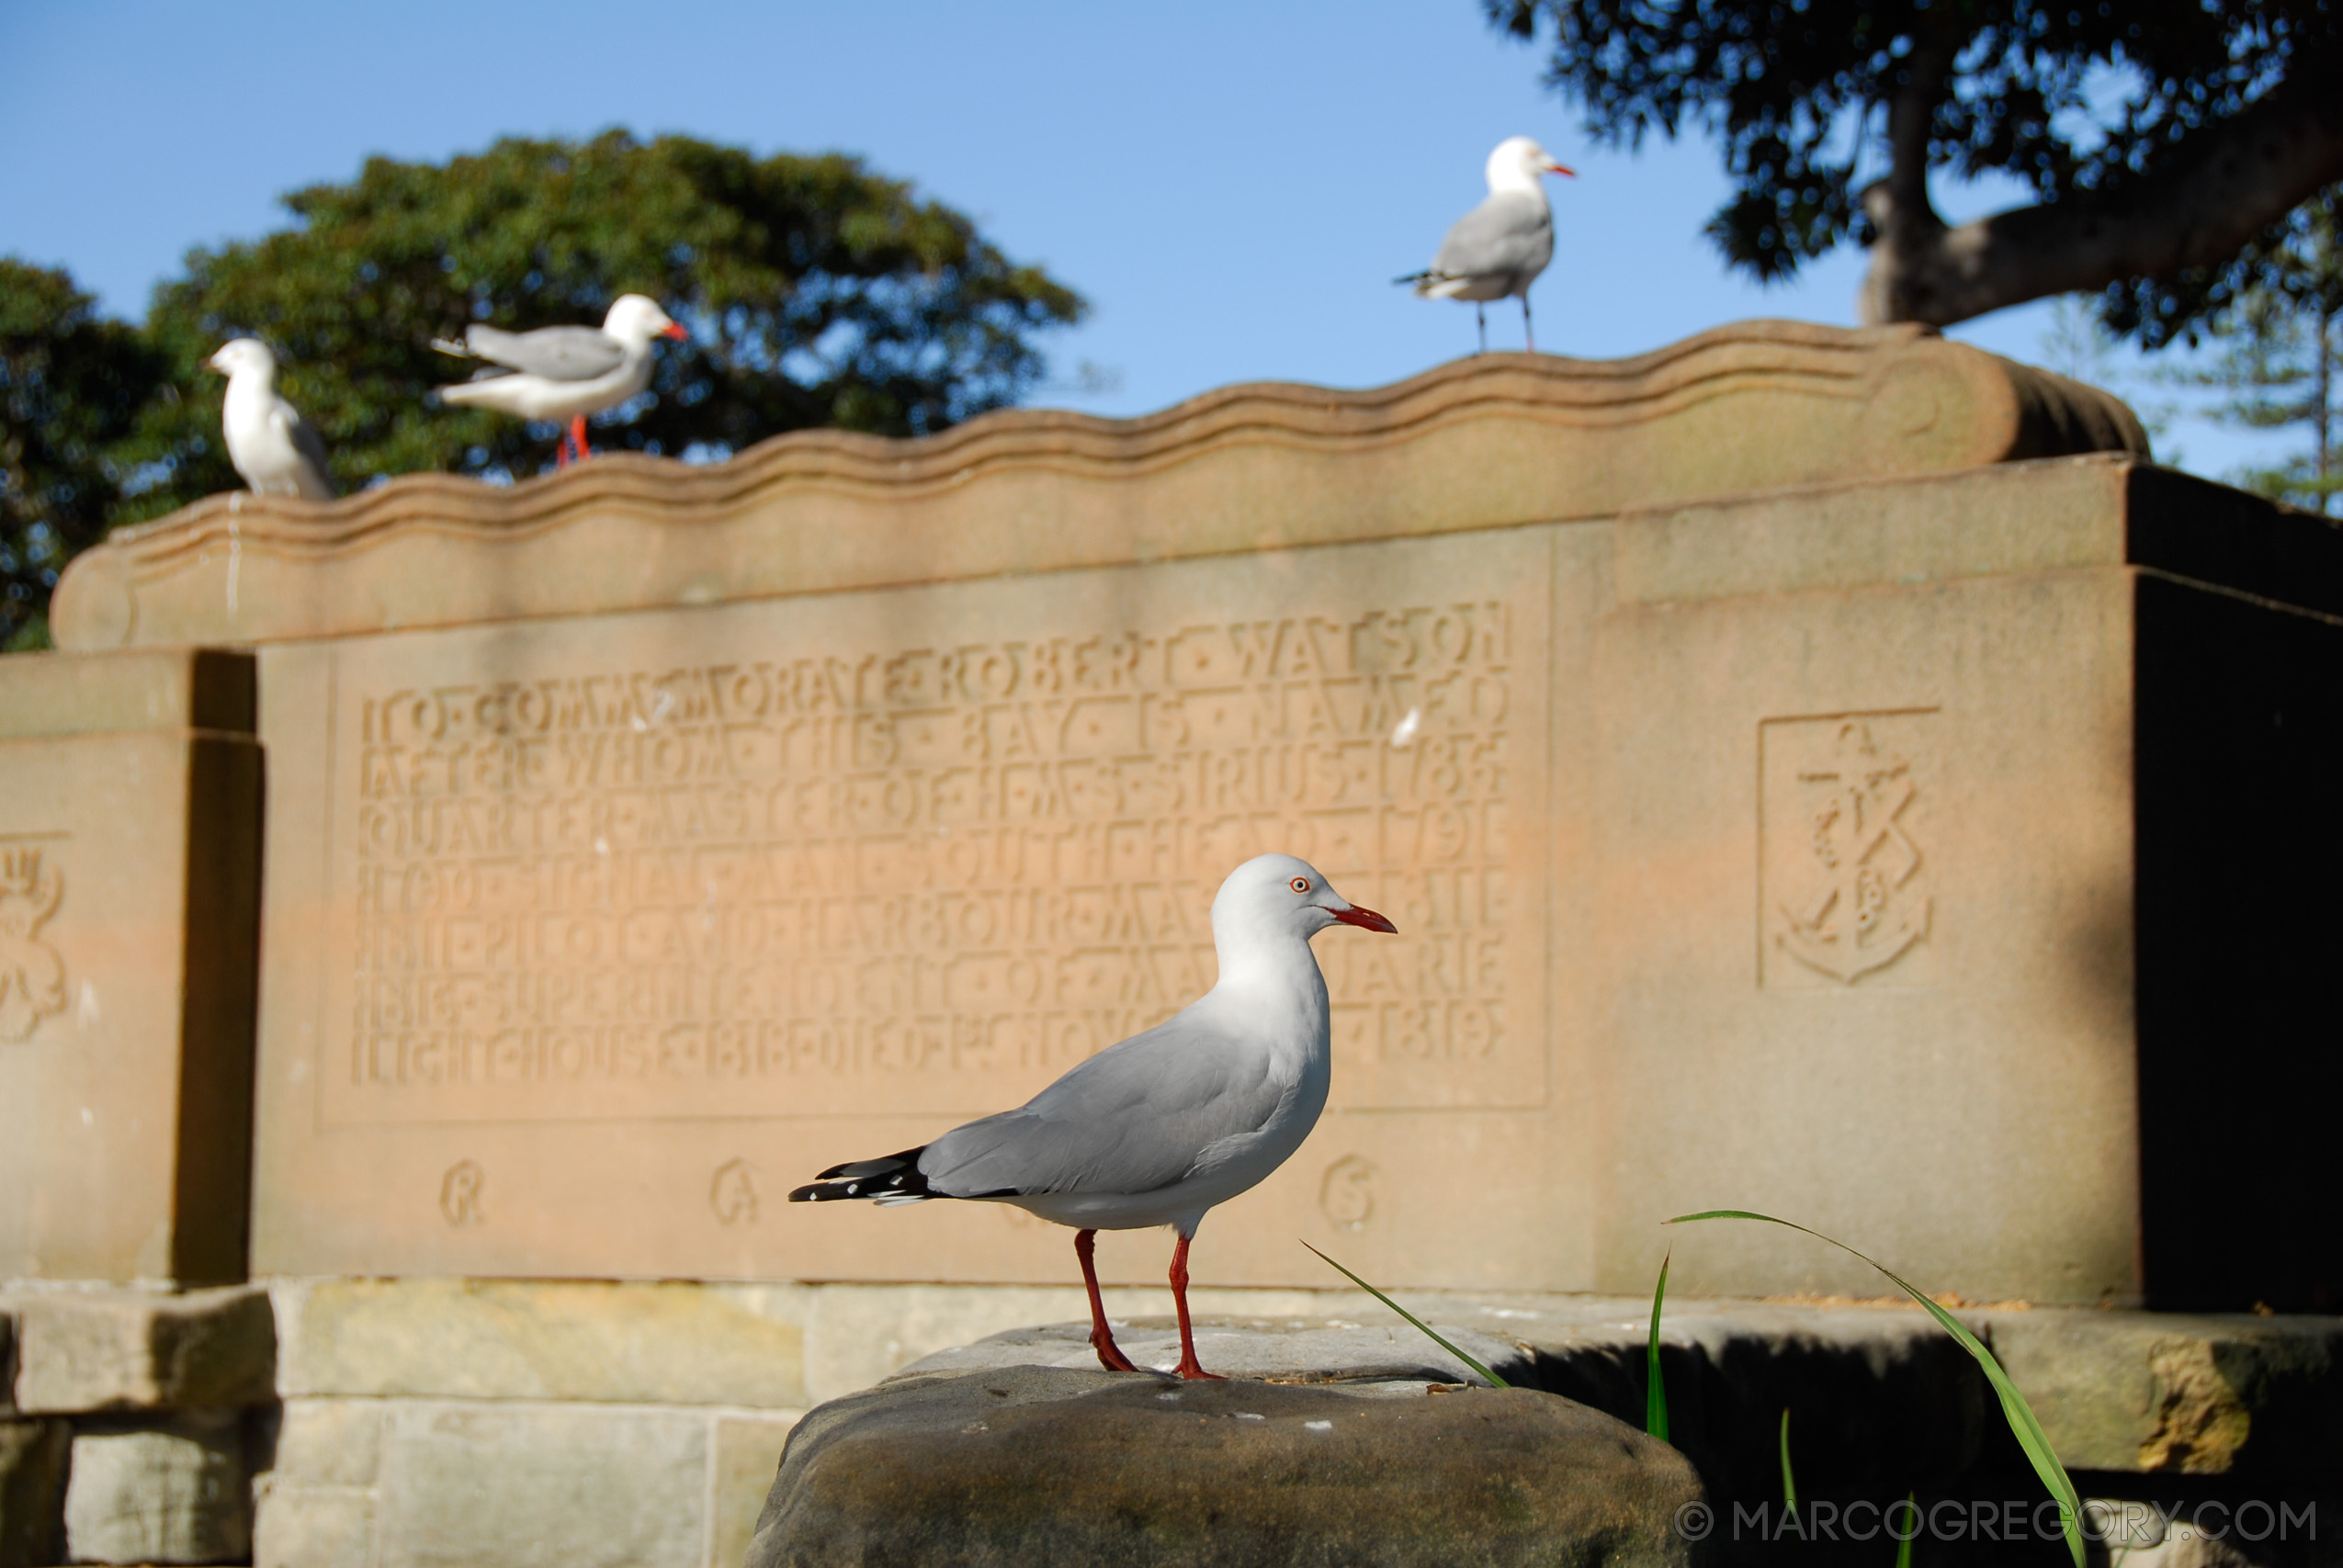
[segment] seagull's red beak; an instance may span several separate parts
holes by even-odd
[[[1572,177],[1576,177],[1575,171],[1557,163],[1549,163],[1547,169],[1552,173]]]
[[[1353,906],[1340,911],[1333,911],[1334,919],[1378,932],[1397,934],[1396,928],[1384,915],[1362,907]]]
[[[672,322],[658,335],[682,342],[689,337],[685,328],[679,324]]]

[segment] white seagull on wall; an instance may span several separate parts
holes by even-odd
[[[643,391],[651,379],[652,344],[660,336],[683,341],[688,334],[649,297],[628,293],[612,303],[601,328],[559,325],[519,333],[477,323],[468,326],[463,344],[436,340],[434,346],[447,354],[486,360],[507,369],[483,372],[471,381],[440,387],[441,397],[447,402],[485,407],[527,420],[569,421],[569,429],[557,454],[557,466],[587,457],[586,416],[620,405]]]
[[[1482,353],[1487,349],[1485,302],[1510,297],[1521,298],[1528,350],[1535,353],[1528,294],[1529,287],[1548,265],[1554,250],[1552,211],[1540,179],[1546,173],[1575,176],[1531,138],[1515,136],[1498,144],[1485,164],[1489,196],[1452,227],[1429,269],[1394,280],[1413,285],[1418,297],[1454,299],[1476,303]]]
[[[224,344],[205,363],[207,367],[229,377],[222,412],[223,434],[231,462],[254,493],[331,502],[339,493],[330,474],[329,456],[321,434],[274,389],[277,365],[272,350],[255,338],[237,338]]]
[[[1172,1225],[1178,1235],[1169,1273],[1182,1338],[1182,1378],[1212,1378],[1196,1361],[1186,1294],[1188,1247],[1206,1211],[1258,1185],[1295,1153],[1319,1118],[1331,1083],[1329,995],[1308,939],[1337,922],[1392,933],[1388,919],[1344,900],[1311,865],[1290,855],[1264,854],[1242,863],[1222,884],[1210,910],[1219,973],[1214,988],[1170,1020],[1085,1059],[1019,1109],[982,1118],[897,1155],[838,1165],[788,1195],[793,1201],[867,1199],[887,1205],[947,1198],[1006,1202],[1072,1229],[1092,1318],[1092,1344],[1109,1371],[1138,1371],[1116,1346],[1104,1314],[1093,1262],[1095,1231]]]

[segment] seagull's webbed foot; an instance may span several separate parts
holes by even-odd
[[[1131,1372],[1141,1371],[1119,1348],[1110,1331],[1102,1325],[1094,1327],[1091,1340],[1102,1366],[1107,1371]]]
[[[1103,1367],[1113,1371],[1140,1371],[1120,1349],[1114,1337],[1105,1315],[1093,1262],[1095,1229],[1077,1230],[1075,1247],[1083,1276],[1092,1319],[1092,1328],[1090,1340]]]

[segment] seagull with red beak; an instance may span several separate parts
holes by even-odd
[[[1575,176],[1531,138],[1515,136],[1498,144],[1485,164],[1489,196],[1452,227],[1429,269],[1394,280],[1413,285],[1416,296],[1474,301],[1479,324],[1480,352],[1487,352],[1485,302],[1510,297],[1521,298],[1528,350],[1536,352],[1527,290],[1551,260],[1554,247],[1552,212],[1540,178],[1545,173]]]
[[[684,341],[688,334],[650,298],[628,293],[613,302],[601,327],[556,326],[518,333],[479,323],[469,326],[462,344],[438,339],[433,345],[447,354],[489,361],[501,369],[484,369],[470,381],[441,387],[440,395],[447,402],[483,407],[532,421],[569,421],[569,428],[557,456],[557,467],[587,456],[586,416],[623,404],[644,390],[651,379],[652,343],[660,337]]]
[[[1210,908],[1218,977],[1209,992],[1166,1021],[1088,1057],[1020,1108],[968,1122],[913,1149],[835,1166],[788,1195],[793,1202],[863,1199],[886,1205],[948,1199],[1006,1202],[1072,1229],[1092,1318],[1092,1344],[1108,1371],[1138,1371],[1117,1347],[1104,1310],[1092,1257],[1096,1230],[1172,1226],[1177,1235],[1169,1274],[1181,1334],[1181,1378],[1214,1378],[1196,1360],[1186,1295],[1189,1246],[1206,1212],[1258,1185],[1297,1150],[1321,1114],[1330,1086],[1330,997],[1308,939],[1338,923],[1388,934],[1396,929],[1384,916],[1349,903],[1310,864],[1286,854],[1262,854],[1229,874]]]

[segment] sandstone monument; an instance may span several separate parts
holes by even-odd
[[[2285,914],[2282,889],[2326,886],[2338,854],[2332,811],[2343,548],[2326,523],[2157,468],[2132,415],[2105,394],[1908,329],[1730,326],[1640,359],[1488,355],[1367,393],[1259,385],[1126,422],[1012,412],[920,442],[803,434],[716,467],[617,457],[492,490],[412,477],[328,505],[219,496],[81,558],[53,612],[62,653],[0,660],[0,1257],[25,1308],[17,1408],[76,1422],[146,1410],[157,1429],[282,1400],[255,1548],[264,1562],[443,1561],[457,1541],[557,1540],[569,1562],[739,1562],[781,1437],[808,1404],[866,1385],[931,1349],[1074,1314],[1061,1237],[1015,1212],[948,1206],[852,1215],[780,1201],[787,1184],[1016,1101],[1083,1055],[1167,1015],[1209,985],[1205,906],[1229,866],[1288,849],[1391,918],[1401,937],[1321,953],[1336,1007],[1334,1095],[1325,1122],[1285,1169],[1214,1215],[1199,1309],[1254,1317],[1361,1311],[1296,1239],[1529,1343],[1556,1292],[1649,1293],[1671,1213],[1730,1204],[1783,1213],[1860,1244],[1972,1303],[2329,1312],[2343,1303],[2343,1245],[2316,1214],[2310,1120],[2336,1089],[2332,1054],[2304,1061],[2325,931]],[[26,1402],[37,1327],[60,1281],[266,1286],[273,1358],[221,1393],[88,1392]],[[1678,1243],[1671,1289],[1690,1296],[1876,1294],[1876,1279],[1779,1234],[1715,1230]],[[2072,1396],[2110,1472],[2152,1468],[2159,1417]],[[1101,1247],[1102,1272],[1153,1282],[1160,1248]]]

